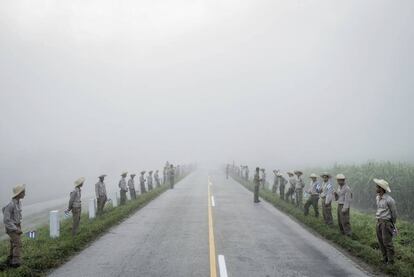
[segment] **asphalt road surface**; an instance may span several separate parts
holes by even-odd
[[[178,183],[174,189],[166,192],[94,243],[49,276],[175,276],[179,277],[210,276],[212,271],[217,270],[217,276],[249,277],[260,276],[367,276],[366,272],[328,243],[312,234],[284,214],[265,202],[253,204],[252,194],[237,183],[218,172],[210,172],[199,170]],[[209,224],[209,209],[213,224]],[[209,238],[209,231],[215,236]]]

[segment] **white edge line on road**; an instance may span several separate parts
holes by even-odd
[[[214,196],[211,196],[212,207],[215,207],[215,203]]]
[[[220,277],[228,277],[227,272],[225,260],[224,255],[218,255],[219,267]]]

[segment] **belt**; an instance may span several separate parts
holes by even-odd
[[[377,219],[378,223],[388,223],[386,222],[392,223],[392,221],[388,219]]]

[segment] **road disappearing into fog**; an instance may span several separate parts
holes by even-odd
[[[312,234],[287,216],[263,201],[258,204],[253,204],[253,194],[231,179],[226,179],[222,172],[210,172],[199,170],[177,184],[176,188],[166,192],[118,226],[114,228],[64,265],[50,274],[50,276],[175,276],[179,277],[196,276],[221,276],[247,277],[260,276],[367,276],[366,272],[328,243]]]

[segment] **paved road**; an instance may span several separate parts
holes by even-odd
[[[52,272],[50,276],[175,276],[179,277],[210,276],[209,246],[208,233],[208,200],[207,179],[210,174],[212,185],[209,189],[214,196],[215,206],[211,208],[213,214],[216,254],[223,255],[225,261],[219,269],[223,270],[225,263],[228,276],[239,277],[274,276],[367,276],[356,265],[327,243],[313,235],[285,215],[266,203],[253,204],[251,193],[232,180],[227,180],[218,172],[197,171],[182,181],[174,189],[166,192],[120,225],[116,227],[56,271]]]

